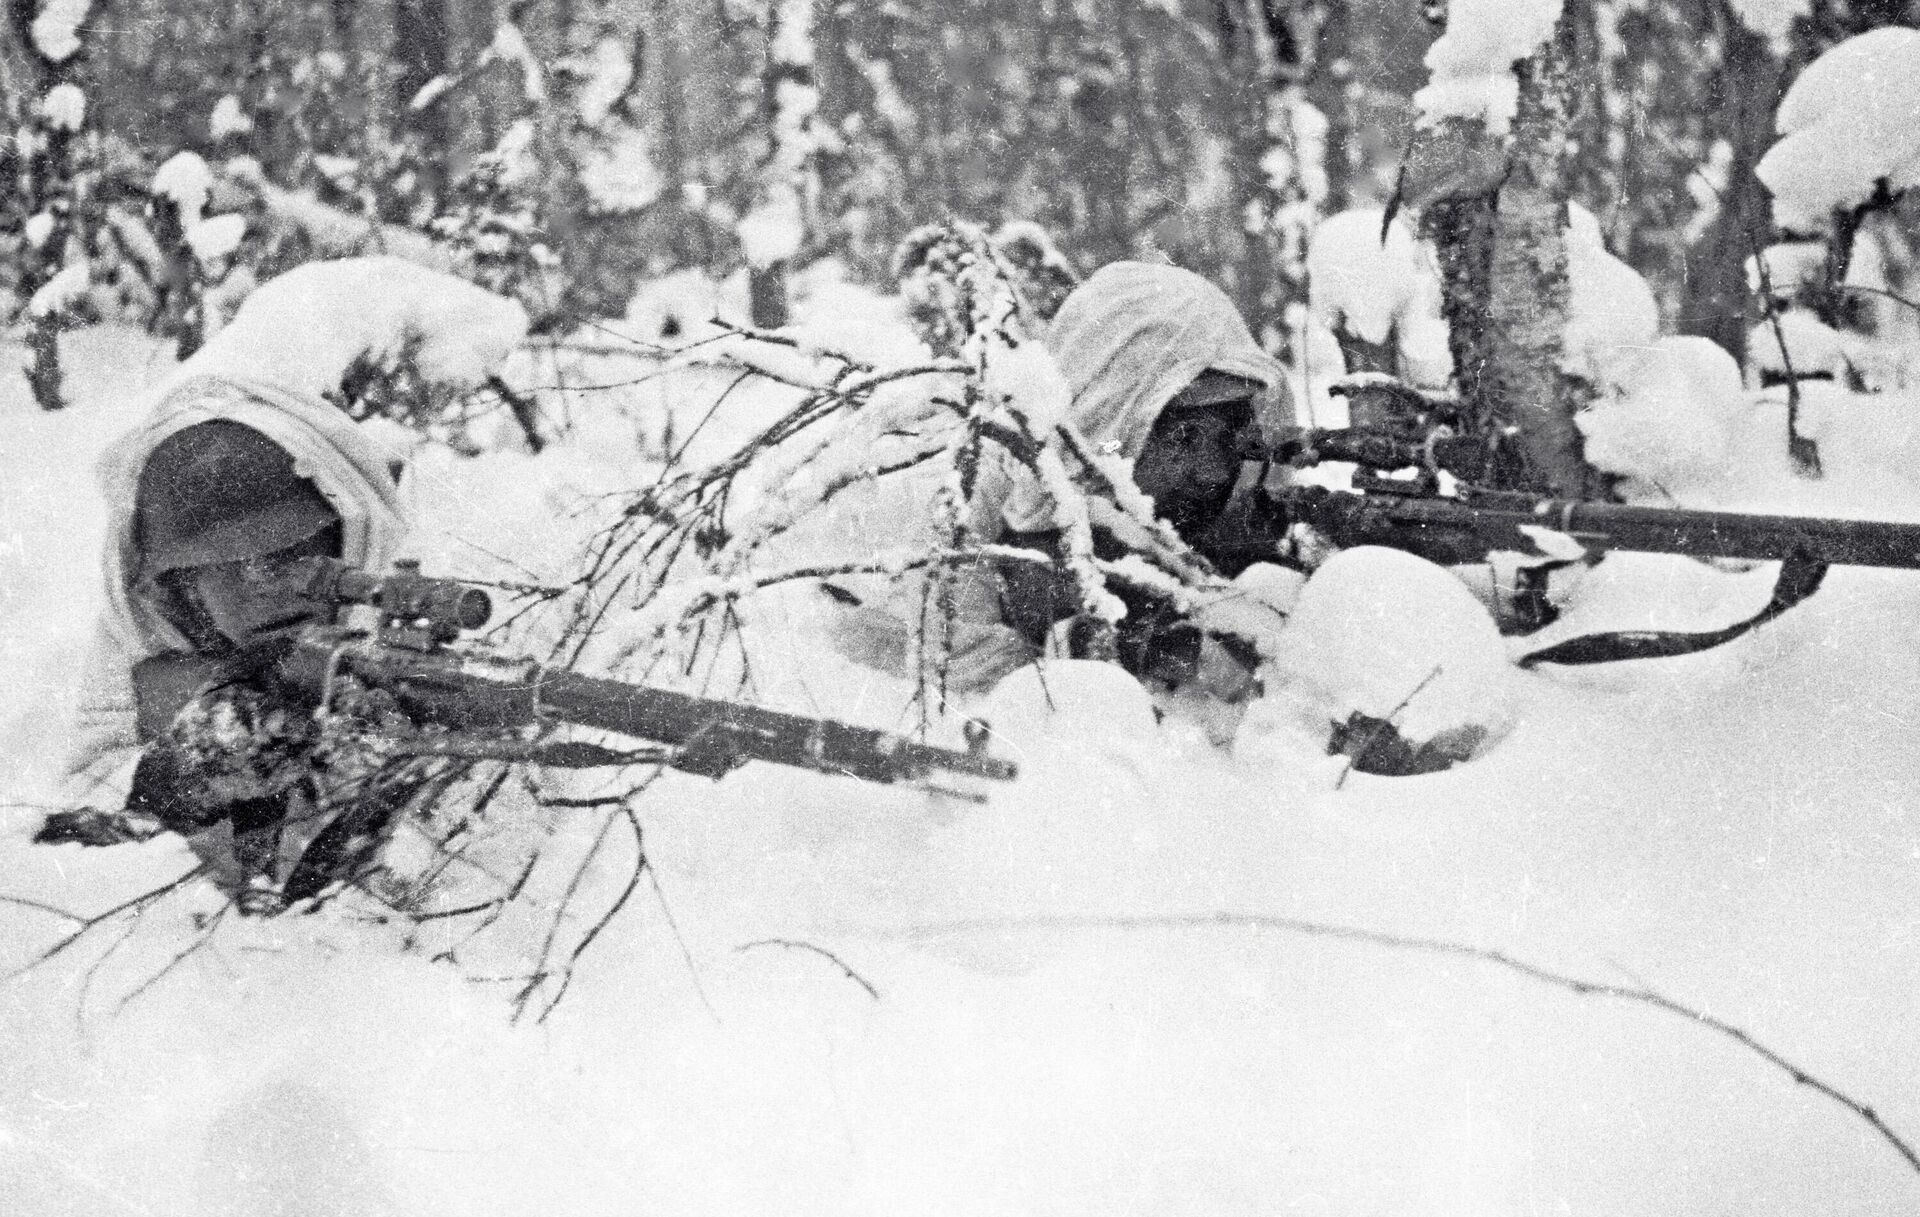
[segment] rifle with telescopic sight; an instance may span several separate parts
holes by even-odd
[[[944,776],[1007,781],[1018,775],[1015,764],[985,753],[983,731],[967,751],[924,744],[895,733],[647,686],[591,677],[491,649],[461,636],[485,626],[491,617],[490,596],[470,584],[422,575],[416,563],[402,562],[385,574],[375,574],[329,558],[307,558],[293,577],[305,579],[305,598],[332,608],[366,604],[376,611],[378,624],[370,629],[314,624],[300,629],[275,664],[275,675],[323,707],[341,674],[388,691],[411,716],[452,730],[407,741],[412,752],[576,767],[652,762],[715,778],[748,761],[762,761],[879,783],[924,782]],[[636,753],[585,741],[551,740],[545,732],[560,725],[573,725],[649,742],[655,749]]]
[[[1240,559],[1272,558],[1295,525],[1306,525],[1339,549],[1372,544],[1400,549],[1445,565],[1479,564],[1498,552],[1521,558],[1522,594],[1530,595],[1535,627],[1553,619],[1544,599],[1544,572],[1616,550],[1782,563],[1771,599],[1757,615],[1723,629],[1703,632],[1627,631],[1575,638],[1521,658],[1524,667],[1542,663],[1575,664],[1687,654],[1726,642],[1772,619],[1815,593],[1830,565],[1920,569],[1920,524],[1665,508],[1570,500],[1480,485],[1514,466],[1501,437],[1461,435],[1442,425],[1417,434],[1400,425],[1325,430],[1293,429],[1247,450],[1249,457],[1299,468],[1333,460],[1358,465],[1350,492],[1309,485],[1265,489],[1261,509],[1244,515],[1253,524],[1212,547]]]

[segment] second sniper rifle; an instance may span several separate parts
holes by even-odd
[[[1780,615],[1815,592],[1831,564],[1920,570],[1920,524],[1692,510],[1557,499],[1519,491],[1482,489],[1480,479],[1498,480],[1507,457],[1497,445],[1438,426],[1419,436],[1401,425],[1322,431],[1296,430],[1248,455],[1297,466],[1344,460],[1360,465],[1353,492],[1298,485],[1268,491],[1256,524],[1226,546],[1246,557],[1261,550],[1271,554],[1292,524],[1306,524],[1340,548],[1375,544],[1400,549],[1445,565],[1480,563],[1499,551],[1547,562],[1521,569],[1522,590],[1537,627],[1553,619],[1544,599],[1544,573],[1569,563],[1569,552],[1598,555],[1617,550],[1782,563],[1771,600],[1757,615],[1722,629],[1702,632],[1628,631],[1575,638],[1521,658],[1524,667],[1540,663],[1578,664],[1687,654],[1726,642]],[[1379,470],[1415,470],[1412,480],[1379,476]],[[1454,493],[1441,493],[1442,472],[1457,480]]]
[[[877,782],[919,781],[943,774],[1005,781],[1017,776],[1015,764],[988,755],[979,747],[963,751],[923,744],[891,732],[589,676],[472,646],[453,646],[463,632],[484,627],[491,614],[490,598],[475,586],[419,574],[417,563],[397,563],[391,573],[375,574],[332,559],[312,558],[300,563],[306,598],[326,606],[370,605],[380,618],[373,631],[316,625],[304,628],[276,664],[276,675],[322,703],[340,673],[389,691],[415,719],[455,729],[453,736],[424,734],[416,741],[421,751],[575,767],[653,761],[714,778],[747,761],[758,760]],[[658,753],[642,758],[587,742],[527,740],[522,730],[565,723],[664,745]]]

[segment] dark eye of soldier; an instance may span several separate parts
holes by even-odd
[[[241,576],[245,582],[255,585],[266,585],[282,581],[292,574],[306,555],[296,550],[275,553],[247,560],[241,565]]]

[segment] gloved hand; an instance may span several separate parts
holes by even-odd
[[[176,831],[189,832],[225,817],[231,804],[277,796],[304,776],[315,738],[311,715],[287,700],[244,684],[222,686],[189,700],[143,754],[136,771],[128,806],[154,815]]]

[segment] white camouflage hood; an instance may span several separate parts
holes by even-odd
[[[204,375],[189,377],[170,389],[139,427],[113,444],[101,458],[99,476],[109,511],[104,571],[107,626],[133,662],[166,651],[191,649],[187,641],[131,587],[141,566],[134,542],[135,499],[140,474],[155,447],[172,434],[194,425],[219,419],[243,424],[266,435],[293,457],[295,474],[312,481],[342,520],[344,560],[377,570],[389,562],[408,527],[388,455],[352,420],[329,402],[266,381]]]

